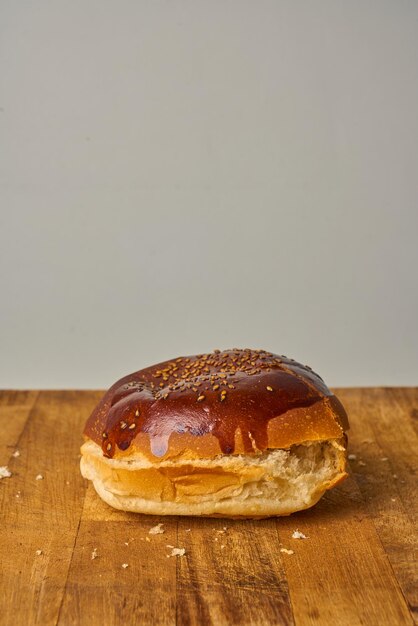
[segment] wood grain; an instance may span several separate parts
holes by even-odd
[[[83,520],[80,525],[66,586],[66,592],[58,623],[63,625],[94,624],[130,624],[135,615],[135,623],[162,625],[175,623],[176,598],[173,592],[176,587],[176,560],[165,556],[171,552],[165,544],[176,545],[176,519],[169,520],[165,525],[165,534],[153,536],[148,535],[149,528],[160,521],[155,519],[145,520],[131,519],[123,521],[109,521],[105,524],[100,521]],[[97,551],[97,558],[92,559],[93,551]],[[93,620],[88,620],[87,616],[92,616]],[[127,565],[125,570],[123,564]]]
[[[96,495],[92,486],[82,479],[78,468],[82,426],[101,394],[87,391],[0,392],[0,464],[8,465],[14,475],[0,481],[1,522],[0,615],[1,625],[116,625],[120,624],[191,625],[342,625],[394,626],[418,622],[417,533],[418,502],[416,489],[418,389],[341,389],[336,391],[350,413],[350,430],[351,478],[324,497],[313,509],[285,518],[256,521],[239,521],[186,518],[157,518],[123,513],[109,508]],[[149,535],[149,529],[163,521],[164,534]],[[185,548],[185,555],[172,557],[170,546]],[[292,532],[299,528],[309,539],[292,539]],[[17,447],[21,456],[11,456]]]
[[[30,413],[39,395],[38,391],[7,391],[0,393],[0,422],[1,426],[0,433],[0,465],[8,465],[12,472],[16,463],[18,466],[19,464],[12,455],[18,448],[19,444],[19,440]]]
[[[418,390],[410,388],[400,389],[384,389],[336,390],[351,415],[350,452],[356,455],[356,459],[350,462],[352,474],[364,499],[366,511],[373,523],[415,622],[418,623],[418,534],[417,530],[418,510],[418,438],[414,422],[418,413]]]
[[[246,521],[183,519],[178,522],[179,545],[186,547],[187,557],[180,560],[177,581],[177,612],[178,624],[244,624],[262,626],[273,624],[294,624],[288,594],[288,588],[277,543],[277,534],[274,520]]]
[[[296,624],[330,625],[335,623],[354,626],[365,624],[411,624],[411,617],[377,534],[372,520],[367,516],[363,502],[354,481],[351,477],[345,484],[323,498],[314,509],[277,521],[281,541],[295,551],[293,558],[286,561],[286,571]],[[309,539],[292,540],[292,533],[297,529],[304,533]]]
[[[2,624],[55,624],[65,587],[67,571],[72,554],[84,498],[85,486],[78,469],[79,429],[91,402],[91,394],[76,392],[40,392],[18,443],[22,455],[15,460],[12,478],[1,480],[0,491],[0,508],[1,512],[0,541],[2,548],[0,578]],[[41,550],[42,554],[36,556],[36,550]],[[39,475],[44,477],[40,480],[35,479]]]

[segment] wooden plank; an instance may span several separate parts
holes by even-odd
[[[413,424],[414,412],[418,410],[418,389],[376,389],[342,390],[338,393],[349,411],[352,426],[350,434],[350,452],[356,456],[349,464],[365,501],[367,512],[373,521],[388,558],[416,623],[418,623],[418,535],[417,531],[418,509],[418,492],[417,485],[418,463],[418,438]]]
[[[178,545],[186,549],[186,556],[178,561],[177,594],[177,623],[187,626],[205,624],[222,625],[275,626],[293,624],[293,620],[274,520],[240,521],[188,518],[179,520]]]
[[[95,625],[131,623],[159,625],[175,625],[176,593],[176,559],[167,557],[171,552],[167,545],[177,545],[177,519],[172,517],[162,519],[114,511],[92,494],[85,504],[66,586],[66,591],[58,622],[64,626],[85,624],[91,626]],[[150,535],[148,530],[163,520],[163,534]],[[125,570],[123,563],[128,565]]]
[[[412,624],[412,618],[376,532],[373,522],[367,515],[359,492],[354,480],[350,477],[342,486],[329,493],[314,508],[277,521],[280,538],[285,547],[295,551],[285,562],[286,572],[296,625],[325,625],[354,626],[358,625],[379,626],[383,624],[399,625]],[[296,530],[303,532],[309,539],[292,539],[292,533]]]
[[[0,421],[1,425],[0,434],[0,465],[7,465],[13,473],[14,467],[20,463],[23,459],[17,460],[12,455],[18,448],[19,440],[30,413],[37,399],[39,392],[35,391],[0,390]]]
[[[22,460],[11,478],[1,481],[0,496],[1,523],[0,528],[0,546],[7,546],[7,550],[3,550],[0,576],[2,624],[38,624],[47,625],[56,623],[81,512],[84,497],[85,485],[78,470],[80,435],[82,425],[98,396],[87,392],[54,392],[40,392],[18,445],[23,453],[16,461]],[[43,476],[43,480],[35,480],[39,474]],[[42,554],[36,556],[36,550],[41,550]]]
[[[325,497],[314,509],[279,520],[233,521],[187,518],[158,518],[117,512],[103,503],[79,473],[79,448],[84,421],[102,392],[40,392],[12,392],[0,393],[0,450],[14,475],[0,482],[2,566],[0,570],[0,613],[5,624],[89,624],[122,624],[134,619],[138,623],[163,625],[292,624],[300,625],[412,624],[417,605],[416,538],[417,503],[416,478],[418,446],[414,421],[418,415],[418,389],[344,389],[337,392],[349,411],[351,421],[350,450],[357,458],[351,461],[352,477]],[[165,534],[150,536],[147,531],[158,522],[164,522]],[[170,545],[187,549],[183,557],[170,557]],[[297,541],[290,536],[298,528],[310,538]],[[22,456],[10,456],[17,445]],[[292,549],[294,554],[282,554],[280,548]],[[95,548],[98,558],[90,559]],[[35,481],[40,472],[45,479]]]

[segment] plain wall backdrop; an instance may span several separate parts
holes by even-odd
[[[234,346],[262,348],[286,354],[313,366],[330,385],[409,385],[418,383],[418,4],[416,0],[245,1],[241,0],[74,0],[70,2],[0,0],[0,387],[107,387],[120,376],[165,358]]]

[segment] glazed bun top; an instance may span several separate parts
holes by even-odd
[[[342,405],[312,369],[284,356],[279,356],[263,350],[232,349],[205,354],[175,358],[128,375],[116,382],[103,397],[86,423],[84,436],[101,446],[104,456],[108,458],[139,455],[153,461],[171,458],[212,458],[219,454],[254,454],[268,449],[285,448],[298,443],[340,438],[348,427],[347,415]]]

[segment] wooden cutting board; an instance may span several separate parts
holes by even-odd
[[[351,418],[350,453],[357,456],[350,461],[350,479],[323,498],[314,509],[285,518],[256,521],[234,521],[188,518],[156,518],[116,512],[102,503],[78,471],[82,425],[102,393],[93,391],[5,391],[0,393],[0,465],[7,465],[13,476],[0,480],[1,518],[0,624],[4,626],[55,625],[220,625],[295,625],[381,626],[418,622],[417,542],[417,454],[418,388],[336,389]],[[149,535],[149,528],[163,521],[164,534]],[[186,549],[185,556],[171,557],[169,545]],[[309,538],[292,539],[296,528]]]

